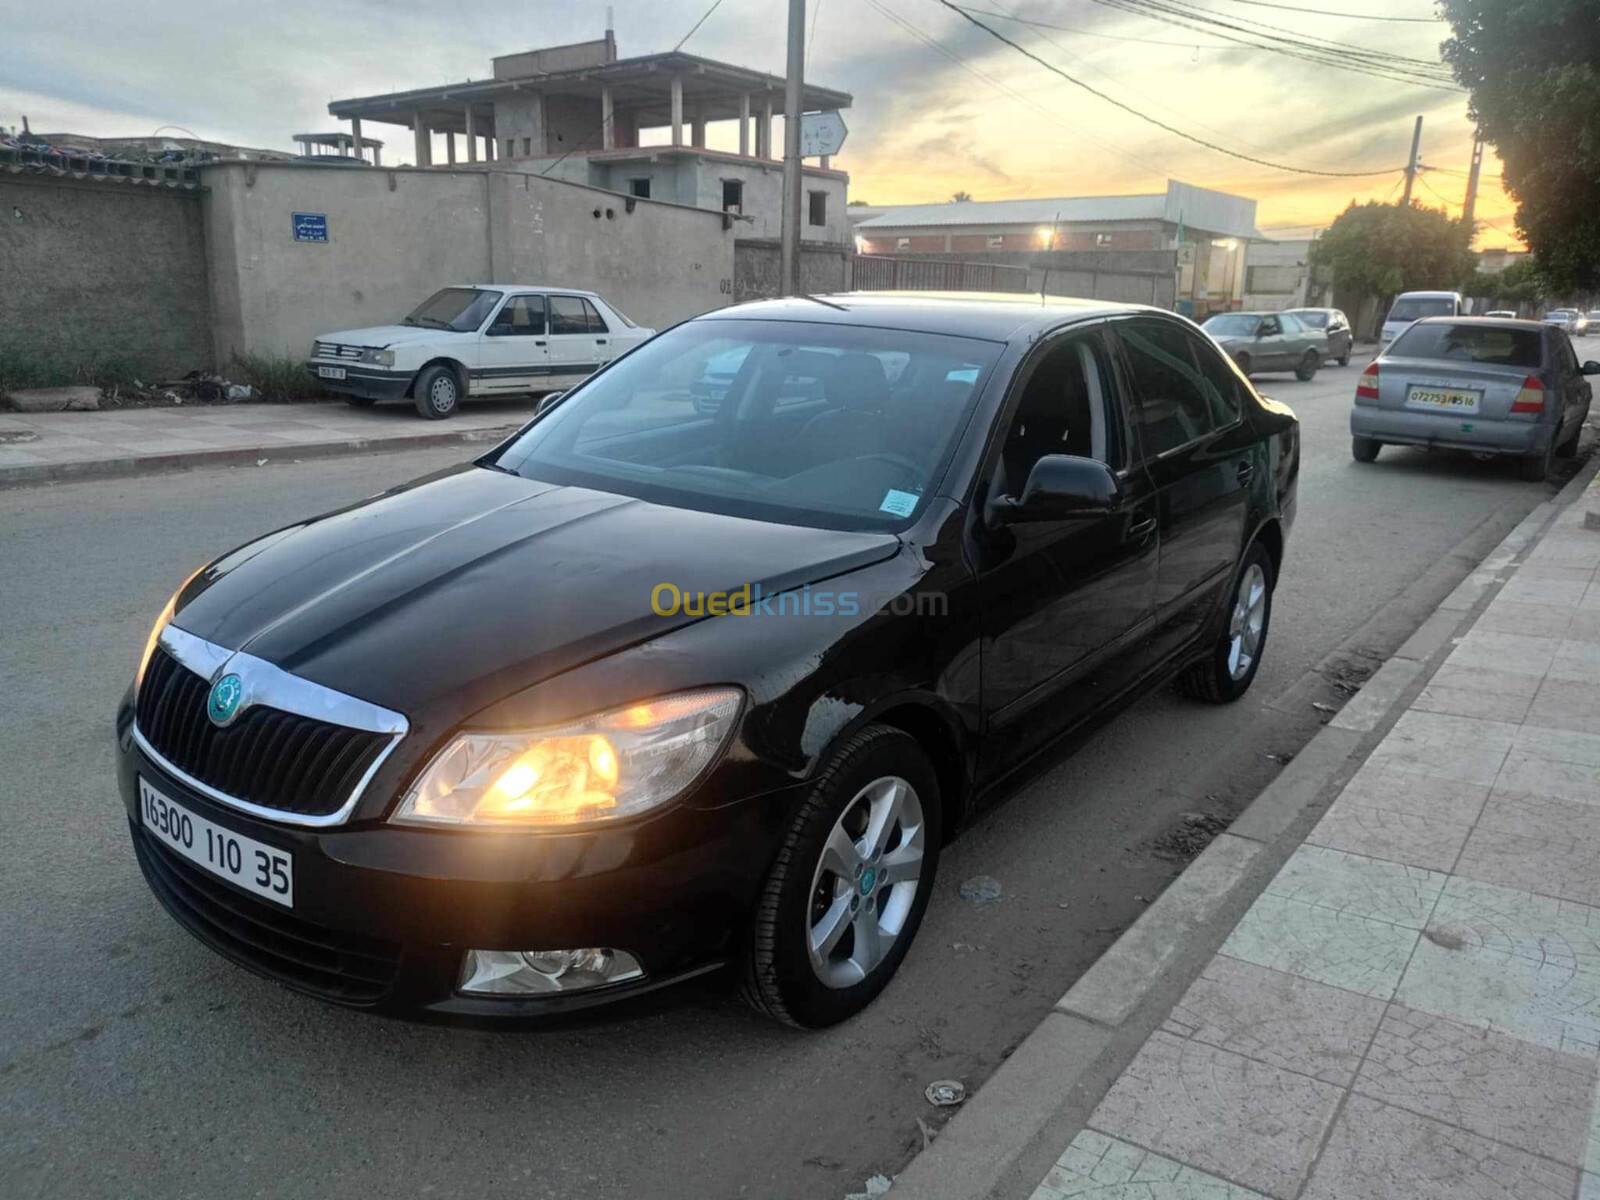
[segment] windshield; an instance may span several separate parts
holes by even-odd
[[[1327,313],[1311,310],[1297,310],[1292,314],[1302,323],[1313,328],[1320,329],[1326,328],[1329,318]]]
[[[1537,370],[1542,366],[1542,334],[1538,331],[1508,326],[1438,324],[1415,324],[1397,339],[1389,351],[1388,356],[1509,366]]]
[[[825,324],[718,319],[687,323],[647,343],[577,389],[500,452],[491,465],[546,482],[581,485],[662,503],[785,523],[854,530],[902,528],[920,513],[1003,345],[977,339]]]
[[[1208,319],[1202,327],[1204,331],[1214,336],[1253,336],[1260,320],[1259,316],[1240,314],[1221,314]]]
[[[463,332],[476,331],[502,297],[502,292],[469,288],[446,288],[436,293],[405,318],[403,324]]]
[[[1412,321],[1431,316],[1450,316],[1456,313],[1455,300],[1447,297],[1436,298],[1402,297],[1395,302],[1389,314],[1388,321]]]

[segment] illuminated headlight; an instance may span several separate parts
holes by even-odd
[[[395,360],[395,352],[391,349],[363,348],[360,360],[364,363],[373,364],[385,367],[393,367]]]
[[[146,670],[162,633],[174,617],[178,599],[191,582],[202,572],[203,567],[191,573],[175,591],[156,619],[148,635],[135,677],[135,687],[141,684]]]
[[[658,807],[684,792],[714,760],[728,738],[743,698],[739,689],[725,688],[679,693],[609,711],[565,726],[521,732],[472,732],[459,734],[431,761],[401,802],[391,820],[404,824],[517,828],[561,826],[631,817]]]
[[[499,995],[521,995],[571,992],[643,978],[644,972],[636,957],[626,951],[603,948],[590,948],[577,950],[531,951],[468,950],[464,960],[458,990],[464,993]]]

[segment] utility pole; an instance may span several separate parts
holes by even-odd
[[[1405,175],[1404,193],[1401,203],[1401,207],[1410,207],[1413,189],[1418,170],[1419,162],[1420,142],[1423,125],[1423,116],[1419,115],[1416,119],[1409,160]]]
[[[805,0],[789,0],[782,221],[781,230],[781,293],[786,296],[797,294],[800,280],[799,259],[802,191],[801,126],[803,91],[805,24]]]
[[[1463,208],[1463,220],[1471,231],[1475,231],[1475,209],[1484,149],[1484,142],[1480,136],[1475,140]]]

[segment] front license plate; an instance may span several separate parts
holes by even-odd
[[[338,380],[342,380],[346,379],[346,368],[342,367],[318,366],[317,370],[318,376],[325,379]]]
[[[290,853],[218,826],[170,799],[140,777],[140,821],[146,830],[179,854],[209,872],[241,888],[291,909],[293,905],[293,857]]]
[[[1412,385],[1408,390],[1406,402],[1409,407],[1456,413],[1474,414],[1478,411],[1481,391]]]

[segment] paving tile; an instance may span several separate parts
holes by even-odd
[[[1261,1200],[1261,1194],[1230,1183],[1139,1147],[1087,1128],[1080,1132],[1033,1195],[1033,1200],[1058,1200],[1069,1197],[1091,1200]]]
[[[1374,918],[1388,924],[1417,929],[1423,928],[1448,877],[1441,873],[1319,846],[1302,845],[1293,853],[1265,890],[1269,895],[1346,912],[1356,916]]]
[[[1600,1174],[1584,1172],[1582,1178],[1578,1195],[1578,1200],[1600,1200]]]
[[[1445,777],[1420,774],[1404,769],[1405,765],[1368,760],[1350,780],[1334,805],[1347,801],[1422,818],[1470,825],[1477,818],[1490,789],[1490,782],[1475,784]]]
[[[1589,609],[1581,608],[1573,615],[1565,632],[1566,638],[1590,641],[1600,641],[1600,607]]]
[[[1494,784],[1517,727],[1512,724],[1408,710],[1396,723],[1369,757],[1369,761],[1407,771],[1482,785]]]
[[[1458,876],[1449,881],[1396,991],[1394,999],[1412,1009],[1499,1031],[1555,1049],[1591,1057],[1600,1054],[1600,909]]]
[[[1384,1010],[1384,1002],[1219,955],[1212,960],[1170,1014],[1161,1029],[1172,1035],[1224,1049],[1264,1063],[1342,1086],[1349,1084]]]
[[[1451,870],[1471,830],[1471,825],[1367,804],[1341,794],[1307,838],[1307,843],[1439,871]]]
[[[1557,639],[1530,635],[1489,632],[1473,629],[1462,637],[1446,662],[1457,667],[1474,667],[1519,674],[1543,675],[1555,654]]]
[[[1091,1127],[1283,1200],[1293,1197],[1305,1177],[1342,1094],[1337,1087],[1226,1051],[1159,1032],[1153,1034],[1098,1106],[1090,1121]]]
[[[1591,683],[1600,680],[1600,644],[1582,639],[1562,638],[1547,674],[1547,678]]]
[[[1577,1170],[1357,1094],[1349,1097],[1303,1195],[1306,1200],[1570,1200],[1577,1188]]]
[[[1446,660],[1429,680],[1429,686],[1481,691],[1492,694],[1533,698],[1543,677],[1543,672],[1531,675],[1480,667],[1454,665]]]
[[[1533,702],[1532,697],[1519,697],[1502,694],[1481,687],[1469,688],[1442,687],[1430,684],[1412,701],[1411,710],[1484,719],[1493,719],[1514,722],[1522,721]]]
[[[1349,912],[1265,894],[1258,898],[1229,936],[1220,952],[1238,959],[1364,995],[1387,999],[1393,995],[1417,941],[1418,931]]]
[[[1534,568],[1524,567],[1502,588],[1500,595],[1510,600],[1528,603],[1555,605],[1576,609],[1591,581],[1592,571],[1551,567],[1535,572]]]
[[[1541,794],[1590,803],[1597,803],[1597,791],[1600,787],[1600,768],[1585,764],[1565,762],[1516,748],[1506,757],[1504,765],[1495,782],[1495,787],[1500,790]]]
[[[1592,1060],[1393,1004],[1388,1007],[1359,1071],[1353,1090],[1393,1105],[1572,1166],[1581,1166],[1587,1148],[1589,1115],[1596,1077],[1596,1064]]]
[[[1600,539],[1587,532],[1570,533],[1557,529],[1547,534],[1534,549],[1529,552],[1525,560],[1528,565],[1600,568]]]
[[[1532,754],[1555,761],[1600,767],[1600,734],[1540,727],[1523,726],[1514,739],[1513,750]]]
[[[1526,793],[1497,792],[1493,793],[1454,870],[1459,875],[1515,889],[1600,906],[1600,801],[1595,795],[1594,804]]]

